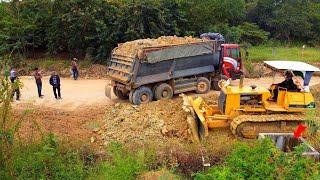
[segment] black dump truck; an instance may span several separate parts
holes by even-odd
[[[212,86],[215,90],[220,90],[219,81],[227,79],[221,70],[223,65],[223,46],[220,41],[212,40],[207,41],[173,45],[168,45],[148,47],[141,48],[134,56],[125,56],[116,53],[117,47],[112,51],[111,64],[108,68],[107,73],[111,80],[110,84],[106,85],[105,93],[107,97],[111,98],[112,91],[119,99],[129,99],[131,103],[138,105],[143,103],[147,103],[154,100],[169,99],[175,94],[191,91],[202,94],[208,92]]]

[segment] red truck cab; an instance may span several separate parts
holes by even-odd
[[[221,45],[222,49],[222,53],[223,57],[222,62],[222,71],[225,76],[234,80],[240,78],[242,66],[242,62],[240,50],[240,45],[236,44],[223,44]]]

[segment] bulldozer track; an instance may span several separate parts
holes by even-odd
[[[255,115],[247,114],[238,116],[233,119],[230,125],[230,126],[232,133],[238,136],[242,137],[246,137],[242,134],[239,134],[239,131],[236,129],[241,125],[247,123],[254,123],[254,125],[251,125],[252,127],[256,125],[257,128],[261,123],[261,125],[260,127],[267,125],[268,123],[270,124],[274,122],[282,122],[295,123],[299,123],[305,121],[305,115],[302,113],[291,114],[293,113],[289,114],[271,114]],[[248,138],[254,138],[252,135],[251,137],[247,137]],[[276,126],[275,129],[277,128]]]

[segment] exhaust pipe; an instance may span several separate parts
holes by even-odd
[[[240,83],[239,88],[243,88],[243,84],[244,76],[242,75],[240,75]]]

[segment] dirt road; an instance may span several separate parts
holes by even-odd
[[[18,106],[19,103],[31,103],[35,105],[45,106],[53,108],[68,110],[73,110],[80,107],[95,105],[96,106],[104,106],[109,104],[113,104],[119,102],[130,102],[128,101],[121,101],[114,97],[111,99],[107,98],[104,94],[104,88],[108,81],[104,79],[81,79],[76,81],[69,78],[61,78],[61,93],[63,99],[59,100],[55,99],[52,91],[52,87],[49,83],[49,77],[44,77],[42,81],[43,81],[43,89],[42,91],[44,95],[43,99],[38,98],[37,93],[37,88],[33,77],[26,76],[20,78],[24,85],[21,91],[22,97],[20,102],[14,102],[15,106]],[[270,84],[280,82],[275,80],[271,77],[265,77],[258,79],[244,79],[244,85],[249,86],[254,84],[258,86],[269,88]],[[320,77],[312,77],[310,84],[311,86],[315,84],[320,83]],[[192,95],[199,96],[191,91],[188,95]],[[234,84],[238,84],[239,80],[237,80],[232,83]],[[210,91],[210,93],[219,93],[216,91]]]
[[[107,80],[101,79],[87,79],[75,80],[68,78],[61,78],[61,93],[62,99],[57,101],[54,97],[52,87],[49,83],[49,77],[44,77],[42,80],[42,93],[44,96],[42,99],[38,98],[37,89],[34,78],[29,76],[25,76],[20,78],[24,85],[21,91],[22,96],[20,102],[13,103],[17,105],[20,103],[31,103],[37,105],[67,110],[73,110],[80,107],[95,105],[103,106],[109,104],[114,103],[113,100],[107,98],[104,94],[104,90]]]

